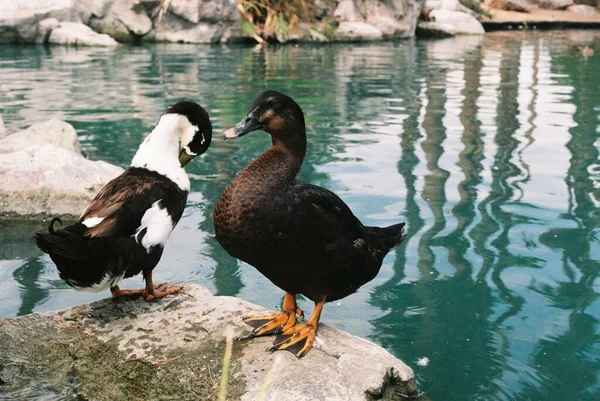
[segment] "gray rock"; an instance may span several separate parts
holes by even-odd
[[[118,46],[118,42],[108,35],[96,33],[90,28],[82,23],[74,22],[62,22],[59,26],[53,29],[50,33],[48,40],[48,44],[56,44],[82,46],[96,46],[113,47]]]
[[[36,37],[35,42],[39,44],[44,44],[48,43],[49,37],[53,29],[57,28],[60,24],[56,18],[47,18],[42,20],[38,24],[38,34]]]
[[[395,38],[406,37],[414,35],[418,17],[423,7],[423,0],[412,1],[400,0],[392,0],[383,2],[378,0],[340,0],[332,16],[340,23],[335,36],[341,40],[377,40],[387,38]]]
[[[563,10],[572,5],[573,5],[573,0],[532,0],[542,8],[558,10]]]
[[[0,43],[35,43],[36,39],[40,34],[38,25],[39,21],[49,18],[56,18],[60,20],[69,20],[73,17],[72,0],[40,0],[36,1],[26,0],[11,0],[9,1],[0,1]]]
[[[195,43],[200,44],[217,42],[220,38],[220,28],[217,24],[199,23],[198,24],[189,29],[178,29],[166,28],[168,29],[158,28],[154,34],[154,40],[158,42],[189,43]]]
[[[583,15],[595,15],[598,13],[597,9],[589,5],[581,4],[577,4],[568,7],[567,10],[573,13]]]
[[[457,35],[466,34],[481,35],[485,33],[484,28],[478,20],[470,15],[461,12],[441,10],[442,9],[435,9],[430,12],[429,17],[430,21],[435,22],[449,26],[453,26]]]
[[[168,400],[175,396],[180,400],[211,399],[218,389],[225,342],[225,331],[237,338],[244,338],[250,332],[241,317],[257,313],[265,313],[264,309],[236,298],[212,296],[207,290],[197,285],[187,285],[180,294],[148,303],[140,299],[105,300],[52,313],[36,313],[0,322],[0,359],[12,363],[0,365],[0,377],[4,383],[3,390],[9,397],[35,389],[36,394],[61,397],[118,401],[136,399]],[[238,340],[233,343],[227,399],[244,401],[265,400],[323,401],[398,400],[401,393],[412,397],[418,393],[412,369],[377,345],[322,324],[313,350],[299,360],[287,351],[271,353],[266,350],[272,343],[273,337]]]
[[[381,30],[374,26],[365,22],[341,22],[336,31],[337,38],[342,40],[361,41],[378,40],[382,38],[383,34]]]
[[[49,144],[64,149],[81,154],[82,150],[75,130],[70,124],[54,118],[46,122],[35,124],[24,130],[14,133],[0,141],[0,154],[13,152],[24,149],[30,146],[44,144]]]
[[[151,18],[146,14],[146,10],[138,0],[119,0],[111,2],[102,13],[104,15],[100,18],[92,17],[88,23],[95,31],[106,34],[119,41],[124,42],[135,41],[146,35],[152,30],[153,26]]]
[[[67,123],[53,119],[46,123],[36,124],[28,129],[8,136],[0,141],[0,208],[0,213],[28,216],[45,214],[77,216],[81,213],[103,185],[121,173],[122,169],[104,162],[87,160],[81,153],[81,148],[75,130]]]
[[[533,6],[526,0],[492,0],[489,5],[494,8],[499,9],[510,11],[526,12],[530,12]]]
[[[444,37],[451,37],[456,35],[456,30],[454,26],[450,24],[446,24],[435,22],[419,21],[416,33],[417,37],[435,37],[439,38]]]

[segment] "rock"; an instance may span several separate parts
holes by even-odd
[[[204,44],[218,42],[222,36],[221,27],[215,24],[200,23],[189,29],[157,29],[154,34],[155,36],[154,40],[158,42],[190,43]]]
[[[47,18],[53,17],[62,20],[68,20],[72,18],[72,0],[41,0],[37,1],[25,0],[11,0],[9,1],[0,1],[0,43],[35,43],[36,39],[39,35],[39,29],[38,22]]]
[[[336,31],[337,38],[342,40],[359,41],[365,40],[365,41],[382,39],[383,35],[382,31],[370,24],[363,22],[341,22]]]
[[[457,35],[462,34],[469,34],[480,35],[485,33],[484,29],[480,22],[470,15],[461,12],[441,10],[442,9],[435,9],[430,12],[429,17],[431,21],[446,25],[453,26]]]
[[[489,3],[490,7],[503,10],[511,11],[526,12],[530,12],[533,6],[526,0],[493,0]]]
[[[168,11],[161,22],[156,25],[154,31],[149,38],[158,42],[193,43],[210,43],[223,42],[233,39],[238,39],[242,37],[241,28],[242,19],[237,7],[235,0],[213,1],[201,1],[173,0],[170,4]]]
[[[82,154],[80,145],[75,131],[72,126],[64,122],[52,119],[48,122],[32,126],[26,130],[12,134],[0,141],[0,208],[0,213],[14,214],[28,216],[44,214],[49,215],[64,215],[77,216],[81,213],[103,185],[121,173],[122,169],[104,162],[87,160]]]
[[[397,0],[382,1],[376,0],[340,0],[332,16],[340,23],[335,33],[339,40],[376,40],[386,38],[396,38],[412,36],[415,32],[417,20],[423,6],[422,0],[413,1]]]
[[[542,8],[557,10],[563,10],[572,5],[573,5],[573,0],[532,0]]]
[[[47,18],[42,20],[38,24],[38,34],[36,37],[35,42],[39,44],[44,44],[48,43],[50,34],[51,34],[52,30],[56,28],[60,25],[59,21],[55,18]]]
[[[103,17],[98,18],[92,17],[89,22],[89,26],[98,32],[106,34],[119,41],[124,42],[136,41],[150,32],[153,27],[153,23],[142,4],[137,0],[119,0],[111,3],[103,13]]]
[[[187,285],[181,293],[149,303],[141,299],[103,300],[91,304],[48,313],[35,313],[21,317],[0,321],[0,360],[12,362],[0,366],[0,376],[3,382],[3,393],[10,398],[33,390],[50,398],[54,397],[119,401],[134,399],[168,400],[175,396],[180,400],[212,399],[218,388],[227,331],[237,338],[246,337],[250,328],[241,321],[243,316],[265,312],[262,308],[233,297],[212,296],[207,290],[197,285]],[[312,400],[344,401],[367,400],[399,400],[401,394],[417,396],[417,388],[412,369],[380,347],[368,341],[320,324],[318,337],[313,350],[300,360],[287,351],[271,353],[266,350],[273,343],[273,336],[234,341],[226,399],[248,401],[260,399],[305,401]]]
[[[90,28],[82,23],[74,22],[62,22],[59,26],[51,31],[48,40],[48,44],[59,44],[81,46],[100,46],[111,47],[118,46],[118,42],[108,35],[96,33]]]
[[[475,12],[462,4],[457,0],[426,0],[424,8],[430,10],[440,10],[461,12],[470,15],[475,18],[479,18],[479,15]]]
[[[567,10],[573,13],[583,15],[596,15],[597,13],[597,9],[589,5],[581,4],[577,4],[568,7]]]
[[[6,135],[6,130],[1,114],[0,116],[0,139],[5,137]]]
[[[435,22],[419,21],[416,32],[417,37],[433,37],[437,38],[446,37],[451,37],[456,35],[456,30],[454,26],[450,24],[446,24]]]
[[[0,141],[0,154],[13,152],[24,149],[30,146],[41,144],[48,144],[74,152],[80,153],[82,152],[76,131],[71,125],[63,121],[54,118],[46,122],[35,124],[24,130],[14,133]]]

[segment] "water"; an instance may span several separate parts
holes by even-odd
[[[0,47],[0,111],[10,132],[57,115],[76,127],[87,155],[126,167],[140,142],[169,102],[187,96],[207,106],[217,134],[242,119],[255,95],[269,87],[292,95],[305,110],[310,147],[299,178],[335,190],[365,223],[376,226],[408,221],[408,240],[388,256],[377,278],[346,299],[326,306],[322,321],[377,342],[414,367],[422,390],[434,400],[600,400],[600,260],[600,32],[494,33],[481,38],[463,37],[455,39],[363,45],[276,47],[157,45],[113,50],[21,47]],[[217,137],[208,153],[189,164],[193,191],[183,218],[173,235],[156,273],[156,282],[200,283],[216,294],[237,296],[271,308],[279,307],[283,294],[253,269],[230,258],[213,238],[212,215],[218,196],[235,174],[270,144],[266,133],[254,133],[238,140],[224,141]],[[46,223],[5,223],[0,224],[0,318],[89,302],[109,295],[76,292],[64,286],[50,260],[36,249],[30,233]],[[128,280],[124,287],[139,288],[143,283],[139,277]],[[579,50],[587,44],[596,54],[586,59]],[[424,356],[430,360],[426,367],[416,364]]]

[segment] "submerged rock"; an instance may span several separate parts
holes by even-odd
[[[71,125],[59,120],[53,119],[47,122],[34,125],[27,129],[10,135],[0,141],[0,208],[0,213],[4,214],[29,216],[38,215],[57,215],[78,216],[93,198],[102,186],[122,172],[122,168],[100,161],[91,161],[83,156],[76,132]]]
[[[119,401],[132,399],[177,400],[211,399],[218,390],[225,344],[225,332],[230,331],[237,339],[249,335],[249,329],[242,321],[243,316],[265,312],[262,308],[236,298],[212,296],[207,290],[197,285],[187,285],[180,294],[148,303],[141,299],[105,300],[52,313],[36,313],[0,322],[0,387],[5,395],[24,395],[34,391],[39,396]],[[267,352],[273,337],[237,340],[233,344],[227,399],[249,401],[258,399],[308,401],[400,400],[404,396],[417,396],[417,388],[412,369],[380,347],[368,341],[321,324],[315,347],[300,361],[287,351]]]
[[[439,9],[434,9],[429,14],[429,20],[437,23],[453,27],[457,35],[464,34],[483,35],[485,31],[481,23],[475,18],[468,14],[460,12],[443,10]]]

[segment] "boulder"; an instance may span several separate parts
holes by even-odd
[[[63,22],[51,31],[48,40],[48,44],[59,44],[79,46],[100,46],[111,47],[118,46],[118,42],[108,35],[96,33],[90,28],[82,23],[74,22]]]
[[[577,14],[584,15],[595,15],[598,13],[597,9],[589,5],[581,4],[575,4],[577,5],[568,6],[567,11]]]
[[[34,43],[39,35],[39,21],[49,18],[56,18],[60,20],[70,20],[73,16],[73,0],[40,0],[36,1],[26,0],[11,0],[9,1],[0,1],[0,43]]]
[[[100,33],[107,34],[118,41],[125,42],[136,41],[149,33],[153,29],[153,24],[151,19],[143,5],[137,0],[119,0],[109,4],[105,11],[102,12],[103,16],[99,17],[92,16],[88,23],[91,28]]]
[[[430,21],[454,27],[456,34],[466,34],[481,35],[485,33],[484,28],[478,20],[470,15],[461,12],[441,10],[442,9],[434,9],[429,14]]]
[[[46,123],[36,124],[28,129],[8,136],[0,141],[0,208],[0,213],[28,216],[39,215],[60,215],[77,216],[81,213],[103,185],[121,173],[123,169],[101,161],[91,161],[84,157],[75,131],[72,126],[64,122],[53,119]]]
[[[424,21],[419,21],[416,32],[417,37],[429,37],[438,38],[447,37],[451,37],[456,35],[456,30],[454,26],[450,24],[445,24],[436,22]]]
[[[377,40],[382,38],[383,34],[381,30],[374,26],[365,22],[341,22],[336,31],[337,38],[342,40],[357,41],[362,41]]]
[[[542,8],[556,10],[563,10],[570,6],[574,4],[572,0],[532,0]]]
[[[24,149],[34,145],[49,144],[64,149],[81,154],[82,150],[75,130],[70,124],[54,118],[46,122],[35,124],[24,130],[14,133],[0,141],[0,154],[9,153]]]
[[[423,1],[390,0],[385,2],[377,0],[340,0],[332,15],[339,24],[335,33],[337,38],[341,40],[372,40],[413,36],[416,28],[417,19],[423,7]]]
[[[533,6],[526,0],[493,0],[488,4],[493,8],[510,11],[525,12],[530,12]]]
[[[412,369],[379,346],[321,323],[315,347],[302,360],[287,351],[267,352],[274,337],[246,338],[250,328],[241,321],[244,316],[267,312],[262,308],[233,297],[213,296],[206,289],[196,285],[186,285],[181,293],[149,303],[141,299],[102,300],[91,304],[48,313],[35,313],[21,317],[0,321],[0,360],[12,362],[0,365],[0,377],[4,395],[16,397],[33,390],[50,398],[108,400],[115,401],[137,399],[170,400],[174,397],[180,400],[212,399],[219,390],[226,338],[234,338],[226,399],[246,401],[262,400],[327,401],[396,400],[417,395],[417,388]]]

